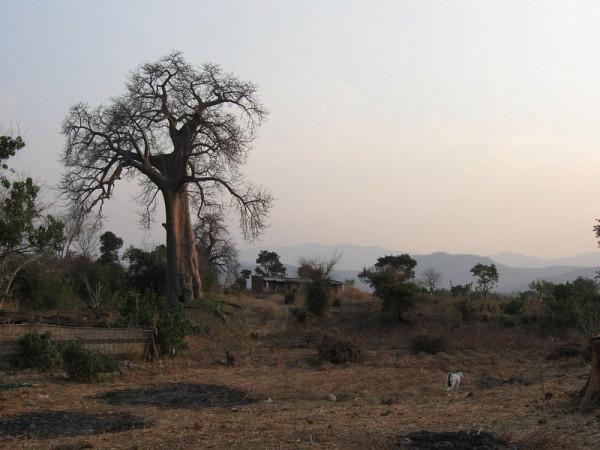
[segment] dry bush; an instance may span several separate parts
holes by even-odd
[[[533,315],[531,314],[541,315],[544,311],[544,304],[540,301],[535,298],[530,296],[525,299],[523,304],[522,311],[525,314]]]
[[[341,296],[343,302],[345,303],[350,301],[351,302],[365,300],[372,298],[372,294],[359,289],[350,285],[346,285],[345,291]]]
[[[342,364],[348,362],[359,362],[363,360],[364,354],[362,349],[356,340],[350,337],[341,336],[339,333],[327,332],[323,336],[318,346],[319,361],[328,361],[334,364]]]
[[[567,342],[567,343],[556,346],[553,350],[547,357],[548,360],[556,360],[567,357],[571,357],[584,358],[584,360],[587,355],[588,351],[584,346],[579,343],[575,342]]]
[[[417,335],[410,339],[410,346],[412,354],[417,354],[420,352],[424,352],[429,354],[434,355],[438,353],[444,349],[444,346],[442,338],[438,336],[430,336],[424,333],[420,333],[422,334]]]

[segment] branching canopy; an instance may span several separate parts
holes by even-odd
[[[154,63],[144,64],[130,75],[124,94],[111,100],[110,104],[92,108],[83,103],[73,106],[63,124],[63,133],[68,138],[62,160],[66,169],[61,184],[63,193],[82,211],[89,211],[111,197],[117,181],[123,177],[139,180],[142,189],[138,199],[143,208],[142,214],[147,224],[151,221],[158,193],[176,192],[181,189],[188,190],[191,207],[197,212],[205,208],[217,210],[233,206],[239,211],[241,227],[247,240],[257,238],[266,225],[265,220],[273,198],[268,192],[246,181],[240,170],[246,159],[257,129],[268,113],[255,97],[256,86],[224,73],[217,65],[205,64],[199,70],[186,63],[180,52],[174,52]]]

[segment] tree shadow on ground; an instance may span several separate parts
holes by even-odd
[[[28,412],[0,418],[0,436],[12,437],[45,439],[63,436],[70,436],[91,435],[122,432],[127,430],[153,427],[152,423],[141,418],[128,414],[87,414],[79,412],[49,411],[42,412]]]
[[[501,438],[496,437],[486,432],[468,432],[464,431],[452,432],[436,432],[420,431],[404,436],[397,437],[395,443],[397,448],[416,450],[433,449],[462,449],[460,450],[480,449],[499,450],[516,449],[517,447],[511,445]]]
[[[139,389],[126,389],[107,392],[94,398],[107,401],[110,405],[142,405],[169,408],[176,408],[191,409],[213,407],[229,407],[251,403],[255,401],[248,398],[248,394],[244,391],[219,385],[186,383],[177,383]]]

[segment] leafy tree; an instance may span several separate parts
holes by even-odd
[[[482,293],[483,299],[486,299],[489,293],[497,284],[499,276],[497,269],[495,265],[496,264],[486,265],[478,263],[470,270],[473,275],[477,278],[476,283],[477,281],[478,291]]]
[[[363,269],[358,276],[370,285],[376,296],[383,300],[383,306],[384,310],[391,311],[395,320],[402,320],[403,313],[411,307],[413,303],[413,298],[417,289],[413,281],[417,262],[407,254],[395,256],[386,256],[378,258],[377,262],[372,269]]]
[[[271,252],[266,250],[261,250],[255,262],[259,265],[255,269],[256,274],[261,276],[274,277],[286,277],[286,270],[285,266],[281,263],[279,255],[275,252]]]
[[[598,283],[594,280],[582,277],[578,277],[575,281],[562,284],[557,284],[553,286],[551,295],[544,297],[544,301],[547,308],[546,326],[554,331],[565,331],[567,327],[576,326],[589,337],[600,332],[600,296]]]
[[[51,215],[42,215],[43,208],[37,203],[37,198],[40,188],[34,184],[32,178],[28,177],[23,181],[11,182],[3,172],[0,176],[0,184],[3,188],[0,194],[0,306],[4,302],[9,292],[15,277],[24,266],[36,260],[45,252],[59,251],[63,240],[63,224]],[[20,137],[13,138],[6,136],[0,136],[0,158],[2,170],[8,170],[5,160],[14,154],[25,145]]]
[[[451,287],[450,291],[452,296],[455,297],[467,296],[471,293],[472,287],[472,283],[468,283],[464,285],[451,285]]]
[[[110,198],[117,182],[123,177],[139,179],[142,189],[138,198],[146,225],[152,222],[158,199],[162,196],[166,214],[165,222],[167,257],[166,272],[168,301],[172,309],[180,302],[188,303],[203,294],[197,253],[195,248],[191,212],[222,210],[231,205],[237,209],[244,237],[249,240],[257,238],[266,226],[265,220],[272,203],[271,194],[246,181],[241,172],[257,130],[267,113],[256,97],[256,86],[221,71],[218,66],[207,64],[198,69],[186,63],[180,52],[174,52],[153,63],[144,64],[130,75],[124,94],[111,100],[109,104],[92,109],[83,103],[73,106],[63,124],[63,132],[67,141],[62,160],[65,170],[61,183],[62,191],[77,209],[88,212],[98,206],[101,213],[104,201]]]
[[[247,269],[245,269],[241,271],[240,274],[243,278],[247,280],[251,275],[252,274],[251,270]]]
[[[535,292],[537,301],[541,301],[542,297],[545,296],[550,295],[554,287],[553,283],[548,282],[544,280],[533,280],[528,286],[531,290]]]
[[[397,277],[405,280],[409,280],[415,278],[415,269],[417,262],[407,254],[401,255],[390,255],[378,258],[377,262],[375,265],[376,268],[386,269],[387,268],[392,268],[397,272]]]
[[[56,254],[46,254],[42,255],[35,255],[36,261],[32,264],[25,265],[17,274],[12,285],[10,293],[11,299],[16,300],[21,308],[39,311],[57,310],[62,311],[72,310],[79,306],[80,296],[77,290],[78,286],[73,282],[71,261],[67,259],[60,259]]]
[[[0,168],[3,170],[8,170],[9,168],[5,161],[16,154],[17,151],[21,149],[26,145],[20,136],[14,138],[7,136],[2,135],[0,138],[0,159],[1,163]],[[0,181],[3,187],[7,189],[10,188],[10,182],[6,176],[2,174],[0,177]]]
[[[101,254],[99,260],[101,264],[105,264],[117,263],[119,260],[118,251],[123,245],[123,240],[110,231],[107,231],[101,235],[99,239],[100,241],[100,252]]]
[[[247,279],[251,277],[252,271],[247,269],[241,271],[239,276],[235,279],[231,285],[231,287],[234,293],[240,293],[246,290],[247,284]]]
[[[442,277],[441,273],[432,268],[427,268],[423,273],[421,277],[421,281],[426,285],[432,295],[434,294],[436,286],[440,282]]]
[[[129,262],[125,275],[129,289],[141,294],[148,290],[155,294],[162,295],[166,292],[165,270],[167,250],[165,245],[158,245],[152,251],[147,251],[131,246],[124,252],[123,259]]]

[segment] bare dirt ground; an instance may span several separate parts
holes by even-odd
[[[475,320],[450,331],[439,304],[420,304],[408,316],[408,323],[391,323],[380,310],[379,300],[358,294],[330,310],[325,318],[298,323],[281,298],[230,298],[227,327],[217,317],[198,316],[204,332],[189,338],[189,349],[176,358],[152,363],[125,363],[121,373],[108,375],[98,382],[86,384],[65,381],[63,373],[7,372],[0,374],[8,388],[0,391],[0,448],[84,449],[227,448],[285,449],[290,448],[453,448],[588,449],[600,448],[599,413],[578,413],[575,398],[584,385],[590,369],[580,355],[547,359],[557,348],[568,342],[582,343],[581,338],[572,337],[559,340],[541,336],[534,330]],[[317,348],[325,332],[328,336],[351,337],[363,350],[361,362],[337,364],[319,360]],[[420,333],[443,338],[444,350],[436,354],[410,353],[410,339]],[[447,371],[465,370],[466,374],[457,395],[449,395],[443,386]]]

